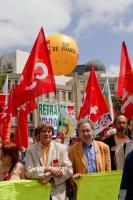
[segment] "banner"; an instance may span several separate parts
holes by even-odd
[[[65,139],[64,145],[65,144],[67,145],[69,143],[70,137],[74,136],[75,134],[76,136],[75,131],[77,127],[77,120],[74,118],[64,110],[62,109],[60,109],[60,113],[59,122],[60,122],[59,124],[58,131],[64,133]]]
[[[78,190],[77,195],[77,200],[82,200],[80,199],[87,200],[117,200],[118,198],[120,184],[122,173],[121,171],[116,171],[112,172],[101,173],[86,175],[82,175],[82,177],[76,181],[77,186]]]
[[[76,181],[77,187],[78,187],[77,196],[77,200],[106,200],[117,200],[119,191],[120,184],[122,172],[120,171],[116,171],[112,172],[101,173],[86,175],[82,175],[82,177]],[[51,185],[49,184],[45,184],[43,185],[39,183],[35,180],[13,180],[11,181],[4,181],[0,182],[0,200],[45,200],[49,200],[50,198]]]
[[[43,103],[44,102],[39,102],[38,105],[38,109],[41,121],[47,123],[49,123],[53,125],[56,131],[57,131],[58,127],[59,123],[58,125],[60,110],[59,112],[59,107],[67,112],[71,115],[73,116],[74,114],[74,105],[72,104],[62,104],[58,105],[57,103],[51,103],[47,102]]]
[[[38,181],[32,180],[14,180],[12,181],[6,181],[0,182],[0,200],[28,200],[41,200],[46,199],[44,200],[49,200],[50,198],[51,185],[49,184],[41,185],[43,184],[38,183]]]

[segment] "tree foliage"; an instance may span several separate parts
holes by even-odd
[[[2,87],[4,83],[5,82],[6,76],[5,74],[0,74],[0,94],[2,91]]]
[[[113,104],[115,108],[116,114],[119,114],[121,109],[121,106],[122,98],[115,96],[113,96],[112,99]]]

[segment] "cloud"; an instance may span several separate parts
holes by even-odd
[[[44,28],[45,34],[46,36],[59,32],[67,27],[71,21],[72,7],[71,0],[37,0],[39,1],[33,0],[22,0],[24,1],[15,0],[9,1],[11,0],[3,0],[5,1],[0,0],[1,7],[0,18],[0,48],[7,47],[11,47],[17,45],[28,45],[26,46],[31,45],[34,41],[38,33],[41,26],[45,27]]]
[[[133,20],[128,23],[124,23],[121,21],[119,21],[117,25],[113,27],[113,29],[115,33],[132,33],[133,31]]]
[[[116,32],[119,31],[119,32],[124,30],[124,27],[126,27],[126,24],[124,24],[124,20],[128,20],[126,19],[130,16],[133,20],[133,15],[131,11],[133,5],[133,1],[131,0],[109,0],[111,1],[103,0],[92,0],[94,1],[81,0],[83,1],[77,0],[78,3],[76,4],[77,6],[76,8],[79,12],[79,16],[80,16],[77,27],[76,28],[75,33],[78,33],[78,35],[82,32],[87,30],[93,28],[100,26],[106,26]],[[132,28],[132,24],[133,23],[129,24],[129,32],[133,31]],[[120,19],[122,22],[122,28],[120,25]],[[119,24],[119,28],[118,29],[116,28]]]
[[[116,65],[111,64],[107,70],[107,74],[110,78],[110,76],[113,77],[118,77],[119,75],[119,67],[120,66]]]
[[[41,26],[44,26],[45,35],[48,36],[51,34],[57,33],[67,29],[69,25],[73,24],[73,19],[76,20],[73,27],[73,32],[78,35],[83,35],[82,33],[88,33],[90,29],[100,26],[106,26],[116,33],[123,32],[133,32],[133,17],[132,10],[133,0],[92,0],[74,0],[76,1],[68,0],[31,0],[25,0],[21,1],[17,0],[0,0],[1,9],[0,16],[0,48],[8,48],[18,46],[32,46]],[[130,22],[127,20],[130,14]],[[72,17],[76,15],[76,18]],[[87,36],[84,34],[85,38]]]

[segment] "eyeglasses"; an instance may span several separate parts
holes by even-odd
[[[83,130],[79,130],[79,132],[84,134],[86,132],[87,133],[91,133],[93,131],[89,129],[85,129]]]

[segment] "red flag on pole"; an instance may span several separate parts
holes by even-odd
[[[10,91],[10,93],[8,97],[8,99],[6,95],[4,106],[3,112],[1,116],[1,125],[0,123],[1,127],[1,135],[3,143],[7,143],[10,142],[10,138],[11,124],[11,118],[12,116],[16,116],[17,115],[17,111],[15,106],[14,108],[15,104],[14,93],[14,87],[13,85]]]
[[[28,147],[28,114],[26,113],[21,109],[19,113],[18,120],[18,125],[16,127],[16,133],[14,138],[14,142],[15,142],[17,146],[22,146],[26,148]]]
[[[1,118],[4,111],[5,104],[6,96],[6,95],[1,94],[0,97],[0,121],[1,123]]]
[[[52,68],[49,55],[48,52],[47,45],[43,29],[42,27],[41,29],[36,40],[29,57],[22,73],[21,78],[17,87],[16,86],[15,94],[17,107],[32,99],[36,99],[34,98],[43,94],[56,91],[55,82]]]
[[[124,62],[126,63],[125,68],[125,77],[123,87],[123,92],[122,99],[121,110],[122,114],[123,114],[129,119],[133,117],[133,71],[128,54],[127,48],[125,43],[123,43],[123,53],[126,61]]]
[[[128,52],[125,52],[126,48],[125,42],[123,40],[121,50],[120,65],[119,79],[118,82],[117,95],[118,97],[122,97],[124,85],[125,79],[125,71],[127,63],[128,65],[132,65],[130,63],[129,55],[128,57]]]
[[[102,93],[102,91],[99,84],[93,67],[90,73],[90,75],[86,88],[86,93],[84,99],[84,100],[80,109],[79,119],[87,117],[91,120],[94,126],[94,132],[96,135],[112,123],[111,117],[109,111],[109,110],[104,97]]]
[[[29,113],[33,110],[37,108],[37,105],[35,100],[30,100],[32,101],[29,101],[21,106],[20,109],[18,119],[18,124],[16,128],[16,132],[15,136],[14,141],[17,145],[18,146],[22,146],[26,148],[28,147],[28,113]]]

